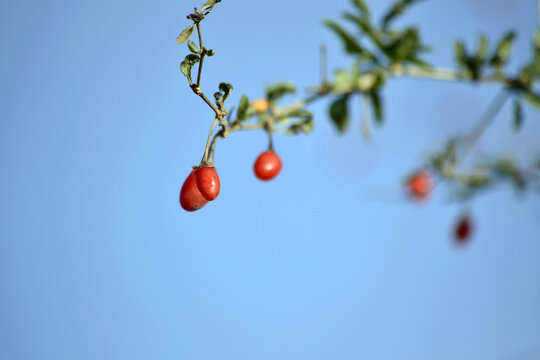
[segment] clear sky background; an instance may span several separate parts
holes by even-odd
[[[218,144],[215,160],[222,186],[220,197],[196,213],[183,212],[178,203],[178,192],[192,165],[199,163],[212,117],[211,111],[192,93],[177,66],[188,50],[174,43],[178,33],[190,23],[185,16],[202,3],[189,1],[45,1],[1,1],[0,7],[0,360],[66,359],[285,360],[429,359],[528,360],[540,358],[540,203],[538,195],[518,196],[507,186],[481,196],[468,205],[478,229],[470,246],[458,250],[451,242],[452,225],[463,207],[448,202],[448,189],[439,186],[433,199],[422,207],[403,200],[400,182],[450,135],[470,130],[496,93],[497,88],[407,79],[392,80],[385,90],[387,123],[373,131],[372,142],[362,141],[358,108],[354,107],[351,131],[340,137],[328,122],[326,100],[312,106],[317,126],[310,136],[276,137],[275,146],[285,165],[275,181],[262,183],[252,175],[253,160],[267,146],[264,132],[236,133]],[[348,1],[275,1],[223,0],[202,25],[206,45],[217,53],[206,61],[202,88],[211,95],[221,80],[234,84],[231,105],[245,92],[252,98],[263,96],[264,86],[280,80],[293,81],[301,90],[319,81],[318,45],[328,43],[330,69],[349,64],[337,39],[320,22],[351,8]],[[438,66],[453,66],[452,39],[462,38],[472,45],[482,29],[494,40],[511,27],[520,31],[510,68],[517,69],[530,55],[530,38],[537,25],[535,1],[433,0],[416,5],[398,25],[417,24],[435,51],[426,58]],[[523,161],[539,151],[540,115],[527,108],[524,129],[517,135],[511,132],[511,106],[506,106],[475,149],[479,153],[514,154]],[[379,15],[390,1],[369,1]]]

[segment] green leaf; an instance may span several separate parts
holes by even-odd
[[[517,99],[515,99],[514,102],[514,119],[513,124],[515,132],[516,131],[520,130],[521,127],[523,122],[523,114],[521,102]]]
[[[177,38],[176,41],[177,44],[180,44],[185,42],[189,39],[192,34],[194,30],[194,23],[183,30]]]
[[[490,60],[490,64],[493,66],[501,66],[505,64],[508,60],[511,54],[512,46],[515,39],[517,35],[515,31],[508,31],[497,44],[496,47],[495,52]]]
[[[219,89],[223,94],[223,101],[225,101],[233,90],[233,86],[229,83],[223,82],[219,84]]]
[[[198,47],[193,41],[189,40],[187,44],[188,46],[188,48],[192,53],[197,54],[199,53],[199,51]]]
[[[352,22],[358,26],[362,33],[368,36],[371,41],[377,46],[377,48],[383,52],[385,52],[385,48],[382,41],[382,34],[369,23],[368,19],[362,17],[358,17],[350,13],[344,13],[344,18]]]
[[[418,29],[411,27],[407,28],[397,36],[395,38],[386,48],[385,54],[394,62],[398,62],[405,61],[409,59],[416,58],[419,52],[427,50],[427,48],[422,45],[420,41],[420,37]]]
[[[237,117],[236,121],[244,121],[250,119],[248,111],[250,109],[249,104],[249,99],[246,95],[242,95],[239,105],[237,113]]]
[[[184,61],[180,64],[180,68],[181,72],[185,75],[188,80],[189,83],[192,84],[192,79],[191,74],[192,68],[195,63],[199,62],[200,59],[198,55],[192,54],[190,54],[185,57]]]
[[[344,133],[347,129],[349,125],[349,121],[348,104],[349,94],[344,94],[346,95],[341,96],[334,100],[330,106],[329,110],[329,114],[332,121],[340,133]]]
[[[370,16],[370,12],[369,9],[365,3],[364,0],[352,0],[353,5],[358,9],[361,15],[364,19],[369,20]]]
[[[186,56],[184,61],[185,61],[193,65],[198,62],[200,61],[200,59],[199,55],[194,54],[190,54]]]
[[[482,63],[484,63],[488,52],[489,50],[489,43],[487,37],[483,34],[482,33],[479,37],[478,47],[476,53],[476,59],[477,59]]]
[[[352,54],[356,54],[364,58],[371,60],[375,59],[374,55],[362,47],[356,39],[348,33],[340,26],[336,23],[330,20],[326,20],[323,24],[335,32],[341,39],[344,45],[346,52]]]
[[[530,105],[539,110],[540,110],[540,95],[538,94],[536,94],[531,91],[526,91],[524,92],[523,93],[523,97],[527,102]]]
[[[383,113],[382,100],[379,93],[375,91],[371,91],[369,95],[371,102],[376,123],[380,125],[381,124],[383,123]]]
[[[402,0],[394,3],[390,9],[383,17],[381,23],[381,27],[384,32],[387,29],[391,22],[404,13],[404,12],[408,7],[416,2],[421,0]]]
[[[533,58],[533,60],[522,69],[522,74],[524,74],[529,80],[533,80],[539,77],[540,77],[540,55],[538,55]]]
[[[292,134],[297,134],[302,133],[307,134],[311,133],[314,127],[313,116],[309,111],[302,109],[297,109],[288,114],[288,117],[294,117],[301,118],[301,120],[292,124],[287,131],[287,133]]]
[[[294,84],[288,83],[278,83],[276,84],[271,86],[267,86],[266,89],[266,96],[269,101],[274,101],[280,98],[289,93],[293,95],[296,91]]]
[[[235,106],[232,106],[228,112],[226,119],[229,124],[231,121],[232,116],[235,110]]]
[[[191,72],[192,66],[192,65],[188,63],[184,60],[184,61],[180,63],[180,69],[183,75],[187,78],[190,85],[192,84]]]
[[[454,44],[454,50],[455,58],[458,64],[462,66],[466,66],[467,60],[467,56],[464,43],[461,41],[456,41]]]
[[[222,0],[208,0],[203,6],[201,10],[201,13],[204,13],[208,12],[209,13],[217,3],[221,1]]]

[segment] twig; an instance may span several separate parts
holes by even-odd
[[[488,108],[482,117],[479,122],[472,130],[469,134],[464,137],[465,142],[466,141],[463,152],[458,160],[456,161],[455,166],[459,166],[459,165],[465,158],[472,149],[474,145],[485,131],[490,124],[492,123],[510,95],[510,93],[503,88],[497,95]]]
[[[200,166],[213,166],[213,161],[209,162],[208,159],[209,149],[213,132],[214,129],[220,118],[216,117],[212,125],[208,136],[206,145],[203,157],[201,161]],[[213,160],[213,155],[212,158]]]
[[[327,72],[327,49],[326,44],[321,44],[320,49],[320,61],[321,83],[325,85],[328,81]]]
[[[409,77],[448,81],[456,81],[479,82],[491,84],[501,84],[505,85],[508,83],[508,79],[503,76],[493,74],[481,75],[479,80],[474,80],[470,77],[469,72],[445,68],[424,68],[419,66],[407,65],[408,66],[397,67],[390,70],[390,75],[396,77]]]
[[[198,34],[199,42],[200,62],[198,68],[197,83],[197,87],[200,87],[200,82],[203,64],[204,58],[206,54],[203,47],[202,37],[200,27],[200,23],[198,22],[197,21],[196,26]]]

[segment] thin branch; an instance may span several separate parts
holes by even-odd
[[[320,49],[320,69],[321,75],[320,73],[321,78],[321,82],[322,84],[326,84],[328,80],[327,71],[327,49],[326,44],[321,44]]]
[[[306,98],[293,103],[281,109],[279,110],[281,111],[276,112],[275,117],[279,118],[291,112],[292,111],[300,109],[328,94],[330,93],[328,90],[321,88],[321,91],[313,95]]]
[[[458,166],[465,158],[472,149],[480,137],[496,117],[496,116],[500,111],[508,98],[509,98],[510,94],[506,89],[502,89],[497,95],[488,108],[476,126],[472,130],[468,135],[463,138],[466,142],[464,146],[463,152],[458,160],[457,160],[455,165]]]
[[[491,84],[507,84],[508,80],[503,76],[492,74],[481,75],[479,80],[473,80],[468,72],[464,71],[445,68],[424,68],[419,66],[409,65],[398,67],[390,70],[390,75],[396,77],[405,77],[420,78],[447,81],[461,81],[472,82],[474,81]]]
[[[368,95],[364,94],[360,97],[361,117],[361,130],[363,135],[366,140],[370,140],[370,121],[369,123],[370,117],[370,108]]]
[[[265,126],[261,123],[245,124],[236,123],[231,125],[228,129],[222,129],[215,134],[210,143],[208,151],[208,157],[207,162],[213,164],[214,162],[214,156],[216,143],[218,138],[225,138],[229,133],[237,131],[262,129]]]
[[[211,103],[211,102],[204,94],[197,85],[196,89],[198,89],[198,93],[196,90],[194,90],[196,94],[202,98],[216,114],[216,117],[218,117],[221,119],[223,116],[221,112],[217,109],[215,105]]]
[[[200,164],[200,166],[212,166],[214,161],[210,162],[208,160],[209,149],[212,137],[213,131],[216,125],[219,121],[219,117],[216,117],[212,125],[208,136],[204,154]]]
[[[202,35],[201,36],[200,23],[198,22],[197,21],[196,26],[198,34],[199,42],[200,62],[198,68],[197,82],[197,86],[200,87],[200,82],[203,65],[204,58],[206,54],[206,53],[203,48]]]

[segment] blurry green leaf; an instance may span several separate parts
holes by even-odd
[[[527,102],[530,105],[539,110],[540,110],[540,95],[538,94],[536,94],[531,91],[524,91],[523,93],[523,97]]]
[[[187,44],[189,49],[192,53],[197,54],[199,53],[199,51],[198,47],[193,41],[189,40]]]
[[[288,133],[295,134],[303,133],[308,134],[312,131],[314,127],[313,116],[309,111],[302,109],[297,109],[288,114],[289,117],[294,117],[301,118],[301,120],[296,122],[291,125],[287,131]]]
[[[369,93],[369,94],[376,123],[380,125],[383,121],[383,112],[382,101],[379,93],[375,91],[373,91]]]
[[[535,51],[540,51],[540,30],[536,30],[536,31],[533,37],[533,43]]]
[[[192,34],[194,30],[194,24],[192,24],[181,32],[179,36],[177,37],[176,42],[178,44],[179,44],[183,43],[189,39]]]
[[[391,59],[395,62],[400,62],[411,59],[416,59],[418,53],[426,50],[427,48],[422,45],[420,41],[420,37],[418,29],[411,27],[407,28],[397,36],[395,38],[385,49],[386,50],[385,54]]]
[[[384,52],[384,47],[382,41],[382,34],[379,33],[377,29],[372,26],[366,18],[358,17],[350,13],[346,13],[343,15],[345,19],[350,21],[357,25],[363,34],[367,35],[372,42],[376,45],[378,49]]]
[[[525,180],[522,175],[520,170],[516,163],[512,159],[508,158],[503,158],[495,162],[494,167],[495,174],[499,176],[502,180],[506,179],[512,181],[516,189],[522,191],[525,187]]]
[[[383,17],[381,23],[381,27],[384,32],[393,20],[395,20],[398,16],[402,15],[407,8],[409,6],[421,0],[403,0],[399,1],[396,1]]]
[[[458,178],[458,181],[460,181],[464,183],[464,185],[477,189],[479,189],[486,186],[490,184],[490,179],[488,176],[479,174],[472,174],[474,175],[470,175]]]
[[[215,55],[215,50],[211,49],[207,51],[207,56],[211,56],[210,57]]]
[[[356,39],[348,33],[340,26],[336,23],[330,20],[326,20],[323,24],[333,30],[341,39],[344,45],[346,52],[352,54],[356,54],[366,59],[373,60],[375,59],[374,55],[362,47]]]
[[[479,41],[477,50],[475,55],[478,60],[479,61],[483,63],[484,62],[485,62],[486,57],[489,50],[489,43],[487,37],[483,34],[482,33],[479,37]]]
[[[456,60],[458,64],[461,68],[465,70],[467,75],[474,80],[480,80],[480,75],[481,67],[484,63],[486,59],[481,59],[476,56],[469,56],[466,52],[464,43],[460,41],[456,41],[454,45],[455,54]],[[477,55],[483,51],[477,51]]]
[[[238,109],[236,121],[244,121],[248,120],[254,115],[254,111],[250,111],[250,110],[254,110],[249,106],[249,98],[245,95],[244,94],[241,98]]]
[[[510,56],[513,42],[517,35],[515,31],[508,31],[497,44],[496,47],[495,52],[490,60],[490,64],[493,66],[501,66],[505,64],[508,60]]]
[[[269,101],[274,101],[280,98],[289,93],[293,95],[296,91],[296,89],[294,85],[290,83],[278,83],[276,84],[271,86],[267,86],[266,89],[266,96]]]
[[[455,58],[459,65],[466,66],[467,60],[467,56],[464,44],[462,41],[456,41],[454,44],[454,48]]]
[[[233,86],[229,83],[223,82],[219,84],[219,89],[223,94],[223,101],[225,101],[233,90]]]
[[[456,183],[457,187],[453,194],[454,198],[460,200],[464,200],[473,196],[477,194],[478,192],[483,191],[489,186],[491,185],[492,181],[488,176],[481,174],[474,174],[472,175],[464,175],[460,176],[456,179]]]
[[[334,100],[330,106],[329,110],[329,114],[334,124],[339,132],[342,133],[346,131],[348,127],[349,123],[348,104],[349,94],[344,94],[346,95],[341,96]]]
[[[517,131],[521,128],[523,121],[523,114],[521,102],[517,99],[515,99],[514,102],[514,120],[513,122],[514,130]]]
[[[208,0],[203,6],[201,10],[201,14],[202,13],[210,12],[216,4],[217,3],[221,1],[222,0]]]
[[[361,15],[364,19],[369,20],[370,16],[370,12],[369,9],[365,3],[364,0],[352,0],[353,5],[358,9]]]
[[[521,73],[527,77],[529,81],[531,81],[539,77],[540,77],[540,55],[538,55],[533,58],[533,60],[522,69]]]
[[[235,106],[232,106],[228,112],[226,119],[228,123],[231,123],[231,119],[233,114],[235,110]]]

